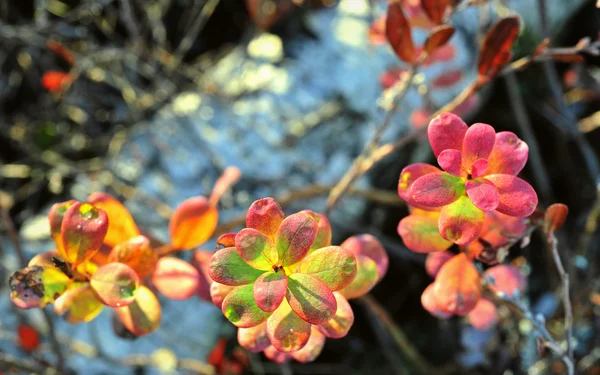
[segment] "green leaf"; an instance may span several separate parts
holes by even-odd
[[[90,284],[92,288],[96,293],[101,302],[111,307],[120,307],[127,306],[133,302],[140,283],[139,277],[132,268],[122,263],[109,263],[97,269],[90,280]]]
[[[305,274],[314,276],[324,283],[332,292],[343,288],[351,283],[354,279],[357,272],[356,259],[353,253],[338,246],[330,246],[316,250],[303,259],[298,265],[296,269],[297,273]]]
[[[281,304],[278,309],[274,311],[267,321],[267,332],[269,340],[278,351],[287,353],[297,351],[306,345],[309,339],[311,331],[311,324],[302,319],[293,311],[285,299]]]
[[[137,335],[146,335],[156,330],[160,325],[162,315],[160,303],[155,295],[151,290],[144,286],[140,286],[136,294],[134,302],[128,306],[116,309],[117,315],[126,328],[131,332]]]
[[[254,229],[246,228],[238,232],[235,238],[235,245],[241,257],[251,266],[260,270],[271,270],[273,266],[277,264],[278,256],[277,251],[272,243],[266,235]]]
[[[253,283],[264,271],[258,270],[247,264],[239,254],[235,247],[223,249],[213,254],[209,266],[209,275],[212,280],[225,285],[236,286]]]
[[[264,311],[259,308],[254,300],[253,291],[253,285],[250,284],[237,287],[226,296],[222,305],[222,310],[226,318],[237,327],[242,328],[246,328],[256,326],[263,322],[269,317],[270,313]]]
[[[373,288],[378,281],[377,263],[372,259],[364,255],[356,255],[357,263],[357,274],[352,283],[340,291],[343,296],[348,299],[358,298],[367,293]]]
[[[74,324],[79,323],[88,322],[94,319],[103,309],[103,304],[97,299],[96,295],[88,283],[82,283],[69,289],[56,300],[54,306],[55,312],[59,315],[63,316],[67,322]]]
[[[288,303],[296,314],[301,318],[309,323],[318,325],[327,322],[335,313],[337,307],[335,298],[332,292],[325,284],[315,277],[297,273],[288,276],[288,288],[286,296]]]
[[[305,212],[301,212],[288,216],[281,224],[276,235],[276,247],[278,252],[280,264],[285,267],[297,263],[305,256],[315,240],[318,226],[316,220],[309,214]]]

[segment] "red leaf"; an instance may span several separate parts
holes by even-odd
[[[318,228],[318,224],[311,214],[304,212],[300,212],[289,216],[282,222],[276,234],[275,244],[277,249],[279,261],[284,267],[295,264],[303,258],[308,252],[315,240]]]
[[[441,319],[446,319],[450,318],[453,314],[441,310],[438,304],[438,302],[434,292],[435,283],[432,283],[426,288],[422,294],[421,298],[421,302],[424,309],[434,316]]]
[[[67,73],[56,71],[47,71],[42,77],[41,83],[43,87],[52,92],[60,92],[73,82],[73,79],[71,75]]]
[[[481,293],[480,276],[472,262],[467,258],[465,254],[461,253],[453,258],[443,265],[434,283],[433,294],[437,302],[438,307],[444,312],[460,315],[464,315],[471,311],[476,305],[480,298]]]
[[[411,186],[410,191],[410,196],[413,201],[423,206],[432,208],[445,206],[454,202],[465,193],[465,187],[462,179],[445,172],[438,172],[425,175],[416,180]]]
[[[235,237],[237,233],[235,232],[230,232],[222,235],[217,239],[215,247],[215,252],[222,249],[230,247],[235,247]]]
[[[210,286],[210,293],[211,299],[213,303],[217,308],[222,309],[222,305],[224,300],[227,296],[235,287],[222,284],[216,282],[212,282]]]
[[[95,207],[103,209],[107,214],[109,219],[109,226],[108,231],[104,239],[104,243],[110,247],[113,247],[121,243],[131,239],[139,235],[140,233],[132,216],[124,205],[115,198],[108,194],[100,192],[95,192],[88,197],[87,202],[93,204]]]
[[[468,127],[462,119],[453,113],[446,112],[432,119],[428,127],[428,137],[435,156],[436,157],[443,151],[447,149],[455,149],[461,151],[463,146],[463,140]]]
[[[323,324],[315,327],[328,338],[340,338],[346,336],[353,324],[354,320],[354,316],[352,308],[346,298],[342,296],[339,292],[335,292],[334,297],[336,298],[337,306],[336,313],[330,320]]]
[[[496,174],[492,175],[487,175],[485,178],[493,183],[499,191],[499,203],[497,210],[502,213],[512,216],[521,217],[527,217],[533,213],[538,203],[538,198],[536,193],[529,183],[515,176],[502,174]]]
[[[271,312],[278,308],[286,295],[287,285],[287,278],[284,272],[280,272],[276,273],[272,272],[266,272],[258,278],[254,283],[253,292],[254,298],[257,305],[260,309],[267,312]]]
[[[496,293],[501,292],[511,297],[517,297],[522,292],[523,292],[526,286],[526,279],[516,267],[509,265],[499,265],[485,270],[484,277],[488,282],[489,289]]]
[[[108,262],[116,262],[125,264],[132,268],[138,275],[142,279],[150,275],[154,272],[158,258],[157,252],[151,248],[150,241],[144,236],[137,236],[119,244],[114,247],[109,254],[108,258]],[[110,232],[110,224],[109,226],[109,234]]]
[[[409,191],[412,184],[419,178],[423,176],[431,173],[440,172],[440,170],[434,166],[424,163],[415,163],[409,165],[402,170],[399,178],[398,189],[398,193],[401,198],[407,202],[407,204],[413,207],[422,208],[427,209],[421,206],[414,202],[410,196]]]
[[[487,33],[481,47],[478,65],[478,72],[480,79],[485,81],[494,78],[507,63],[511,55],[511,48],[519,33],[520,23],[519,17],[515,16],[511,16],[498,20]]]
[[[376,45],[380,45],[384,44],[387,40],[385,34],[385,29],[386,17],[387,16],[383,15],[371,23],[368,33],[368,37],[371,44]]]
[[[477,208],[487,212],[495,210],[499,204],[499,196],[498,189],[488,180],[482,178],[480,179],[468,180],[465,186],[467,194],[469,198]]]
[[[442,23],[447,8],[449,4],[449,0],[421,0],[421,5],[424,11],[434,24],[438,24]]]
[[[549,206],[546,210],[544,218],[544,232],[549,235],[555,232],[562,227],[566,219],[568,212],[568,208],[565,204],[557,203]]]
[[[358,256],[363,255],[375,261],[377,265],[377,272],[380,279],[384,277],[388,269],[389,259],[386,250],[375,236],[368,234],[361,234],[359,235],[351,236],[340,245],[343,249],[347,250]]]
[[[254,327],[246,328],[239,328],[237,336],[239,344],[244,348],[249,351],[254,352],[261,352],[271,345],[267,333],[266,321],[259,325]]]
[[[465,134],[462,150],[463,154],[463,164],[465,167],[470,169],[471,165],[478,159],[487,159],[490,155],[493,149],[495,142],[495,131],[493,127],[489,125],[481,123],[478,123],[471,125]]]
[[[313,324],[318,325],[326,323],[335,314],[337,307],[336,299],[331,291],[325,284],[315,277],[297,273],[293,273],[288,278],[288,286],[286,298],[293,311],[301,318],[307,322]]]
[[[454,254],[448,251],[439,251],[437,252],[432,252],[428,254],[426,260],[425,265],[425,269],[428,275],[435,279],[439,271],[444,264],[454,256]]]
[[[462,165],[462,153],[455,149],[446,149],[439,154],[437,158],[438,163],[443,170],[455,176],[462,177],[467,175],[463,170]]]
[[[75,58],[72,52],[66,47],[62,44],[58,42],[52,40],[48,40],[46,44],[49,50],[50,50],[71,65],[75,64]]]
[[[269,339],[273,346],[279,351],[286,353],[293,352],[299,350],[305,346],[309,339],[311,331],[311,324],[302,319],[293,311],[285,299],[280,306],[267,320],[267,331]]]
[[[488,158],[489,165],[486,174],[501,174],[516,175],[522,170],[526,163],[528,158],[528,148],[527,144],[518,138],[514,133],[505,131],[496,134],[496,140],[492,152]]]
[[[225,356],[225,351],[227,343],[226,338],[220,338],[215,345],[212,350],[207,357],[207,363],[211,365],[216,367],[220,365],[223,361]]]
[[[442,46],[448,43],[452,36],[454,35],[455,29],[452,25],[441,25],[433,29],[427,39],[424,45],[424,50],[429,54],[433,53],[436,50]],[[433,0],[434,2],[438,2],[440,0]],[[430,1],[432,0],[425,0]]]
[[[325,344],[326,338],[317,328],[317,326],[312,326],[309,340],[305,346],[301,349],[297,351],[291,353],[291,356],[297,361],[301,363],[306,363],[314,361],[320,354]]]
[[[275,236],[278,229],[285,217],[285,215],[278,203],[273,198],[267,197],[269,198],[263,198],[256,201],[249,207],[246,217],[246,226],[257,230],[268,236],[273,241],[275,240]]]
[[[398,57],[402,60],[410,64],[415,63],[417,57],[411,34],[411,28],[404,14],[399,0],[391,0],[388,7],[386,22],[386,35],[389,42]]]
[[[130,267],[122,263],[109,263],[100,267],[92,276],[90,280],[90,285],[96,294],[99,300],[106,305],[112,307],[120,307],[127,306],[134,302],[135,295],[140,284],[139,278],[136,272]]]
[[[453,70],[445,73],[437,77],[432,83],[432,87],[437,88],[444,88],[455,84],[460,81],[463,75],[461,70]]]
[[[109,226],[108,218],[106,212],[88,203],[82,203],[76,202],[65,212],[61,227],[62,244],[65,252],[65,258],[76,267],[88,260],[100,249]]]
[[[471,166],[471,175],[473,178],[477,178],[483,176],[486,172],[488,168],[489,164],[487,160],[485,159],[477,159]]]
[[[497,323],[498,319],[497,309],[494,304],[490,301],[486,299],[480,299],[476,306],[472,311],[468,313],[467,318],[470,324],[475,328],[479,330],[488,330]]]
[[[209,265],[211,257],[211,253],[207,251],[202,250],[198,250],[194,252],[190,261],[190,264],[195,267],[199,274],[199,282],[197,290],[197,294],[200,299],[207,301],[211,301],[210,290],[210,285],[212,281],[209,276]]]
[[[40,337],[36,329],[28,325],[21,324],[17,328],[18,344],[20,348],[27,352],[35,351],[40,345]]]
[[[268,29],[282,18],[292,8],[292,2],[288,0],[270,1],[272,0],[246,0],[246,5],[251,18],[258,27],[263,30],[267,30]]]
[[[241,175],[241,171],[236,167],[230,166],[225,169],[220,177],[216,181],[211,194],[209,198],[209,205],[216,206],[225,192],[240,179]]]
[[[152,276],[152,281],[156,287],[162,294],[171,299],[178,300],[186,299],[197,293],[199,282],[199,273],[192,265],[180,259],[172,257],[164,257],[159,259],[155,270]]]

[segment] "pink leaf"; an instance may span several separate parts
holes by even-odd
[[[435,279],[439,271],[444,264],[454,256],[454,254],[448,251],[440,251],[438,252],[432,252],[428,254],[426,260],[425,265],[425,269],[428,275]]]
[[[488,158],[489,166],[487,173],[490,174],[503,174],[516,175],[522,170],[526,163],[528,158],[528,148],[527,144],[518,138],[514,133],[505,131],[496,134],[496,140],[492,152]]]
[[[538,198],[536,192],[529,183],[515,176],[504,174],[487,175],[485,178],[493,183],[499,191],[499,203],[497,210],[502,213],[512,216],[521,217],[527,217],[533,213],[538,203]]]
[[[443,88],[454,85],[460,81],[463,75],[461,70],[452,70],[437,77],[432,83],[432,87],[437,88]]]
[[[380,242],[373,235],[367,234],[361,234],[359,235],[351,236],[343,242],[340,246],[356,255],[364,255],[374,260],[377,265],[377,272],[380,279],[384,277],[387,271],[389,260],[387,252]]]
[[[285,267],[296,263],[302,259],[308,252],[315,240],[318,228],[318,224],[312,215],[305,212],[300,212],[289,216],[282,222],[276,234],[276,239],[275,243],[279,257],[279,262]]]
[[[403,169],[401,173],[399,178],[398,189],[398,193],[400,197],[404,200],[411,206],[419,208],[424,208],[413,201],[410,197],[409,190],[414,181],[423,176],[431,173],[440,172],[440,170],[434,166],[429,164],[423,163],[415,163],[409,165]]]
[[[455,149],[446,149],[439,154],[437,158],[438,163],[443,170],[455,176],[459,176],[460,177],[464,175],[462,168],[462,156],[461,152]]]
[[[199,272],[190,264],[180,259],[172,257],[164,257],[159,259],[154,272],[152,276],[152,280],[157,289],[164,295],[170,299],[179,300],[187,299],[196,293],[200,280]]]
[[[285,296],[287,288],[287,278],[284,272],[280,272],[276,273],[272,272],[266,272],[255,281],[253,292],[256,303],[263,311],[270,312],[274,311],[281,303]]]
[[[464,245],[476,239],[480,232],[483,225],[484,217],[484,212],[473,205],[469,197],[463,196],[455,202],[441,209],[438,226],[439,233],[447,240],[459,245]]]
[[[475,328],[479,330],[488,330],[497,323],[498,319],[497,309],[494,304],[490,301],[486,299],[480,299],[476,306],[472,311],[468,313],[467,318],[470,324]]]
[[[468,127],[464,121],[454,114],[446,112],[441,114],[433,119],[430,123],[428,129],[428,135],[431,146],[436,157],[443,151],[447,149],[451,149],[462,150],[463,140]]]
[[[516,297],[519,293],[523,292],[526,286],[526,279],[516,267],[509,265],[499,265],[485,270],[484,277],[488,282],[489,288],[495,293],[501,292],[511,297]]]
[[[489,162],[485,159],[477,159],[471,166],[471,174],[472,178],[477,178],[483,176],[486,172],[488,168]]]
[[[463,195],[465,191],[464,183],[462,179],[445,172],[437,172],[428,174],[417,179],[410,187],[410,196],[413,201],[420,205],[432,208],[446,206],[456,201],[459,197]]]
[[[273,198],[267,197],[269,198],[263,198],[256,201],[249,207],[246,217],[246,226],[257,230],[263,233],[273,241],[275,240],[275,235],[279,226],[284,219],[285,215],[278,203]]]
[[[230,286],[218,283],[219,282],[212,282],[210,286],[210,293],[211,299],[213,303],[217,308],[221,309],[223,301],[228,294],[236,287]]]
[[[481,123],[476,123],[469,127],[464,137],[462,151],[463,149],[463,165],[468,168],[478,159],[487,159],[491,153],[493,149],[495,141],[495,131],[493,127],[489,125]]]
[[[482,178],[483,179],[468,180],[465,186],[467,194],[468,196],[476,207],[486,212],[495,210],[499,204],[499,196],[498,189],[494,185],[494,184],[487,180]]]
[[[422,294],[421,298],[421,302],[424,309],[434,316],[440,319],[447,319],[449,318],[454,314],[442,311],[438,305],[438,303],[434,293],[433,292],[435,283],[432,283],[426,288]]]

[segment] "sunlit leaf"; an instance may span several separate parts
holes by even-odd
[[[102,244],[108,229],[108,217],[104,210],[96,208],[92,205],[88,203],[75,203],[65,212],[61,227],[61,236],[66,259],[76,267],[92,257],[99,249]]]
[[[449,4],[449,0],[421,0],[421,6],[427,15],[434,24],[440,24],[443,20],[447,9]]]
[[[136,294],[134,302],[128,306],[115,309],[121,321],[128,330],[137,335],[145,335],[154,331],[159,327],[161,319],[161,309],[159,301],[153,292],[145,286],[140,286]]]
[[[438,227],[438,217],[412,214],[403,218],[398,225],[397,231],[406,247],[413,251],[420,253],[427,253],[443,251],[449,248],[453,243],[445,239],[440,235]]]
[[[171,299],[178,300],[186,299],[197,293],[200,277],[198,270],[190,264],[180,259],[173,257],[161,257],[158,262],[155,270],[152,276],[152,281],[154,285],[160,293]]]
[[[288,276],[288,287],[286,295],[286,299],[293,310],[296,314],[309,323],[318,325],[327,322],[335,313],[337,307],[335,298],[328,286],[314,276],[295,273]]]
[[[235,247],[235,237],[237,233],[233,232],[229,232],[222,235],[217,239],[215,248],[215,252],[222,249],[230,247]]]
[[[190,264],[195,267],[199,274],[199,280],[197,288],[197,293],[198,297],[206,301],[211,301],[210,291],[210,287],[212,280],[209,275],[209,265],[212,254],[207,251],[202,250],[198,250],[193,253]]]
[[[468,127],[462,119],[453,113],[445,112],[432,119],[428,127],[428,137],[433,151],[436,158],[443,151],[447,149],[455,149],[461,151],[463,144],[463,140]]]
[[[440,170],[434,166],[424,163],[413,163],[404,168],[401,173],[399,178],[398,189],[398,193],[401,198],[406,201],[408,205],[419,208],[426,208],[421,206],[414,202],[410,194],[410,188],[414,182],[419,178],[425,175],[432,173],[440,172]]]
[[[300,212],[305,212],[309,214],[316,220],[317,224],[317,231],[314,242],[311,247],[308,254],[317,249],[323,248],[331,245],[332,231],[330,223],[326,216],[309,210],[305,210]]]
[[[96,295],[88,283],[84,283],[69,289],[56,300],[54,304],[54,309],[57,314],[62,316],[68,322],[73,324],[78,323],[88,322],[94,319],[102,310],[104,305],[97,299]]]
[[[354,321],[354,316],[352,308],[346,299],[339,293],[335,291],[334,295],[336,299],[337,305],[336,313],[330,320],[323,324],[315,327],[323,334],[327,337],[332,338],[340,338],[346,336],[346,335],[352,326]]]
[[[499,204],[499,194],[498,190],[494,184],[484,178],[477,179],[474,179],[467,181],[465,186],[467,195],[473,204],[478,208],[486,212],[495,210]]]
[[[133,333],[124,325],[116,311],[111,314],[111,327],[115,335],[120,338],[127,340],[136,340],[139,336]]]
[[[225,298],[222,304],[222,310],[226,318],[238,328],[246,328],[256,326],[263,322],[269,317],[270,313],[264,311],[258,307],[254,299],[253,292],[253,285],[250,284],[237,287],[230,292]]]
[[[281,272],[266,272],[255,281],[253,291],[254,299],[258,307],[264,311],[271,312],[278,308],[285,296],[287,289],[287,278],[284,272],[280,271]]]
[[[314,361],[321,353],[325,343],[326,337],[315,327],[317,326],[312,326],[309,340],[303,348],[297,351],[291,353],[291,356],[297,361],[301,363],[306,363]]]
[[[441,319],[447,319],[454,314],[448,312],[442,311],[438,305],[437,299],[434,292],[435,283],[432,283],[425,289],[421,296],[421,303],[424,309],[434,316]]]
[[[285,299],[278,308],[272,314],[267,321],[267,333],[270,341],[277,350],[287,353],[299,350],[306,345],[309,339],[311,331],[311,324],[301,318],[293,311]]]
[[[264,270],[271,270],[278,261],[278,254],[272,241],[263,233],[255,229],[250,228],[246,228],[238,232],[235,238],[235,245],[241,257],[251,266],[257,269]]]
[[[255,281],[264,271],[258,270],[247,264],[240,256],[236,248],[226,248],[213,254],[209,266],[209,275],[212,280],[222,284],[234,286],[249,284]]]
[[[499,265],[490,268],[484,272],[484,278],[488,283],[489,289],[497,293],[503,293],[510,297],[516,297],[523,292],[526,286],[526,279],[516,267],[509,265]]]
[[[219,282],[212,282],[210,285],[210,293],[212,302],[220,309],[222,308],[222,303],[225,298],[236,286],[230,286],[218,283]]]
[[[490,155],[494,147],[496,137],[494,128],[488,124],[476,123],[469,127],[465,134],[463,141],[462,153],[463,159],[463,164],[466,168],[470,168],[473,162],[479,159],[487,159]]]
[[[399,0],[393,0],[389,2],[385,26],[385,30],[388,41],[398,57],[402,60],[410,64],[414,63],[417,57],[411,34],[411,28],[403,11],[401,3]]]
[[[267,333],[267,325],[266,321],[254,327],[246,328],[239,328],[237,335],[238,341],[241,346],[247,350],[253,352],[260,352],[264,350],[271,345]]]
[[[339,291],[345,298],[350,299],[357,298],[367,293],[375,286],[379,279],[377,262],[367,256],[359,254],[360,255],[356,255],[357,263],[357,272],[356,276],[350,285]]]
[[[481,295],[480,276],[475,267],[464,253],[457,255],[444,264],[440,270],[434,283],[433,294],[439,309],[444,312],[460,315],[465,315],[473,309],[479,300]]]
[[[454,202],[464,194],[465,190],[465,186],[462,179],[445,172],[438,172],[425,175],[417,179],[411,186],[409,193],[413,201],[420,205],[432,208],[445,206]]]
[[[454,35],[455,29],[452,25],[440,25],[433,29],[427,39],[425,43],[423,48],[429,55],[439,48],[449,42],[453,35]],[[439,0],[433,0],[436,2]]]
[[[130,267],[122,263],[109,263],[97,269],[97,272],[93,274],[90,280],[90,286],[96,293],[100,301],[111,307],[120,307],[127,306],[133,302],[138,288],[140,284],[139,278],[136,272]]]
[[[356,255],[364,255],[374,260],[377,266],[377,271],[379,279],[383,278],[388,270],[389,258],[387,253],[384,247],[375,236],[368,234],[361,234],[352,236],[346,239],[340,246]]]
[[[109,219],[109,227],[104,242],[108,247],[113,247],[141,234],[133,218],[125,206],[115,198],[108,194],[99,192],[97,192],[92,194],[88,197],[87,202],[93,204],[95,207],[103,209],[107,214]]]
[[[544,217],[544,233],[550,234],[555,232],[562,227],[566,219],[568,212],[568,207],[565,205],[560,203],[556,203],[551,205],[546,209]]]
[[[499,191],[499,204],[496,210],[509,216],[526,217],[533,213],[538,203],[538,198],[536,193],[532,186],[527,182],[515,176],[503,174],[486,175],[485,178],[493,183]]]
[[[439,154],[437,158],[437,162],[443,170],[455,176],[463,177],[466,176],[466,172],[462,166],[462,153],[455,149],[446,149]]]
[[[211,194],[209,198],[209,204],[216,207],[216,206],[225,192],[231,188],[241,177],[241,172],[239,168],[232,166],[227,166],[220,177],[216,181]]]
[[[46,71],[42,77],[41,82],[42,86],[47,90],[51,92],[60,92],[62,91],[73,82],[73,77],[69,74],[64,72],[56,71]]]
[[[484,212],[475,206],[468,197],[463,196],[451,204],[442,208],[438,224],[438,230],[442,237],[450,241],[459,245],[464,245],[476,239],[480,232],[483,226],[484,216]]]
[[[266,235],[273,241],[275,241],[275,236],[279,227],[286,216],[278,203],[273,198],[267,197],[269,198],[263,198],[256,201],[249,207],[246,217],[246,226],[249,228],[253,228]]]
[[[318,225],[316,220],[309,214],[305,212],[299,212],[285,218],[278,229],[275,242],[279,257],[279,262],[285,267],[296,263],[304,257],[314,242],[317,233]]]
[[[213,233],[216,227],[218,220],[218,214],[216,208],[210,205],[207,199],[202,196],[196,196],[185,200],[176,208],[170,220],[169,229],[172,244],[174,248],[184,250],[194,248],[205,242]]]
[[[314,276],[324,283],[332,292],[343,288],[350,284],[355,278],[357,271],[356,259],[354,253],[337,246],[329,246],[314,251],[302,260],[296,268],[296,272]]]
[[[498,315],[497,310],[494,304],[491,301],[481,298],[473,310],[467,314],[467,318],[470,324],[474,327],[479,330],[488,330],[497,323],[498,319]]]
[[[488,174],[502,174],[517,175],[523,168],[527,162],[529,150],[527,144],[517,137],[514,133],[505,131],[496,134],[496,138],[493,150],[488,159],[489,165],[487,171]]]
[[[58,252],[63,258],[67,258],[64,250],[61,232],[62,223],[66,212],[73,204],[78,202],[74,200],[70,200],[65,202],[57,203],[52,206],[49,212],[48,217],[50,228],[51,235],[57,247]]]
[[[487,33],[482,44],[479,56],[478,67],[478,73],[481,79],[487,80],[495,77],[508,61],[507,58],[509,56],[511,48],[519,33],[520,25],[519,17],[515,16],[511,16],[499,19]]]
[[[58,297],[64,293],[71,282],[70,278],[54,266],[47,266],[33,265],[12,273],[9,279],[10,297],[14,305],[22,309],[28,309],[38,307],[43,307],[50,303],[53,303]]]
[[[40,344],[40,336],[36,329],[29,325],[23,324],[19,324],[17,328],[17,332],[18,346],[23,350],[27,352],[31,352],[39,348]]]
[[[425,265],[425,269],[428,275],[435,279],[439,271],[444,264],[454,256],[454,254],[448,251],[440,251],[438,252],[432,252],[428,254],[426,260]]]
[[[152,274],[156,266],[158,259],[158,255],[156,251],[151,248],[150,241],[144,236],[139,236],[133,237],[115,246],[111,251],[108,257],[108,262],[117,262],[126,264],[134,270],[138,275],[142,279]]]

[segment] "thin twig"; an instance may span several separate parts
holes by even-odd
[[[13,245],[22,268],[27,266],[27,260],[23,251],[16,229],[8,211],[5,207],[0,207],[0,214]],[[60,373],[64,373],[65,369],[64,359],[60,345],[56,337],[56,333],[52,318],[45,309],[41,309],[48,328],[48,336],[52,347],[57,359],[56,368]]]
[[[8,371],[16,369],[25,372],[32,374],[57,374],[57,372],[50,369],[45,369],[41,368],[36,364],[30,360],[24,359],[19,358],[6,353],[0,352],[0,364],[2,367],[6,367]]]

